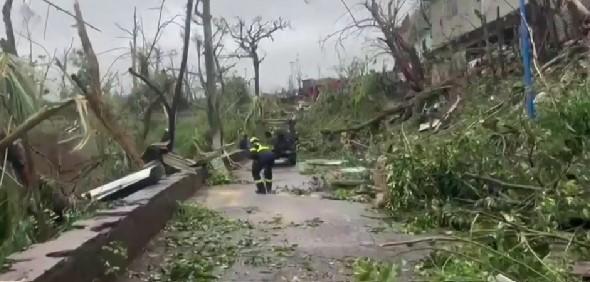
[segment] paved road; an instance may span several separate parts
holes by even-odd
[[[294,246],[293,253],[278,266],[272,267],[266,265],[256,266],[244,263],[240,257],[234,266],[226,271],[220,281],[353,281],[351,274],[351,261],[359,257],[369,257],[399,261],[401,254],[408,250],[404,247],[386,250],[378,246],[380,242],[407,239],[405,235],[396,234],[390,229],[384,232],[375,232],[378,230],[383,231],[384,222],[366,217],[375,213],[362,204],[321,199],[316,197],[298,196],[288,194],[268,195],[256,195],[252,184],[234,184],[208,188],[201,191],[190,201],[199,203],[209,208],[222,212],[230,218],[247,220],[255,225],[255,229],[268,229],[268,223],[279,220],[286,225],[274,231],[270,244],[287,244]],[[296,168],[278,168],[275,173],[275,185],[279,187],[299,187],[307,185],[310,179],[297,173]],[[151,262],[157,261],[157,250],[148,250],[145,256],[141,258],[132,266],[132,270],[139,271],[148,268]],[[249,171],[246,166],[235,172],[235,176],[244,182],[250,181]],[[417,259],[417,254],[405,255],[403,259],[410,262]],[[123,280],[128,282],[141,280]]]

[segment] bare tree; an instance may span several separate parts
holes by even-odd
[[[169,121],[171,118],[171,106],[167,99],[166,100],[167,93],[170,93],[169,89],[174,82],[173,80],[166,79],[163,88],[157,85],[153,82],[146,76],[137,72],[133,68],[129,68],[129,72],[134,78],[138,78],[148,86],[156,95],[155,97],[146,97],[149,99],[148,104],[143,113],[143,128],[142,139],[145,140],[150,130],[150,125],[153,112],[161,105]]]
[[[236,56],[232,54],[224,55],[225,49],[224,41],[226,37],[229,33],[229,29],[224,20],[220,19],[216,21],[214,19],[214,23],[216,27],[216,31],[213,35],[214,41],[216,42],[214,45],[214,53],[215,65],[220,85],[220,89],[221,93],[225,93],[225,77],[228,72],[235,67],[236,63],[230,63],[224,62],[228,59],[235,58]]]
[[[194,0],[187,0],[187,8],[185,16],[185,23],[183,29],[183,49],[180,68],[175,80],[174,89],[171,102],[166,99],[166,93],[168,93],[168,87],[165,82],[164,89],[161,88],[149,79],[148,65],[148,58],[152,52],[159,52],[157,48],[153,45],[149,48],[148,57],[139,56],[140,60],[139,73],[131,67],[128,72],[135,78],[137,78],[144,82],[148,87],[154,91],[157,96],[150,101],[148,106],[144,115],[144,140],[149,130],[149,123],[151,119],[151,112],[155,109],[156,105],[161,104],[168,119],[168,142],[167,146],[169,151],[173,151],[176,137],[176,123],[178,108],[183,95],[183,84],[187,70],[191,33],[191,21],[194,3]],[[160,17],[155,41],[159,38],[158,34],[165,26],[160,25],[161,16]],[[160,15],[162,12],[165,0],[163,0],[160,9]]]
[[[217,88],[217,81],[221,84],[223,94],[224,82],[223,72],[227,69],[221,67],[219,59],[221,50],[223,45],[222,42],[228,31],[226,25],[222,25],[216,24],[216,30],[214,34],[213,29],[214,20],[211,14],[210,0],[201,0],[202,6],[200,11],[198,5],[195,9],[195,13],[203,22],[196,21],[197,24],[202,24],[204,39],[196,38],[196,45],[198,53],[198,76],[202,86],[205,90],[207,101],[207,113],[210,131],[209,133],[211,144],[214,149],[222,148],[224,143],[223,126],[220,115],[220,93]],[[201,56],[203,56],[205,65],[205,75],[203,75],[202,68],[202,61]]]
[[[137,71],[138,63],[138,44],[137,46],[138,30],[139,30],[137,16],[137,9],[135,6],[134,10],[133,21],[133,28],[130,33],[131,38],[130,42],[131,60],[131,67],[133,71]],[[138,85],[138,79],[135,77],[133,77],[133,89],[137,89]]]
[[[25,3],[23,3],[21,9],[21,13],[23,28],[26,32],[24,34],[20,33],[18,34],[20,35],[28,41],[29,45],[29,62],[32,66],[34,62],[33,59],[33,42],[31,26],[32,21],[35,17],[35,14],[29,6]]]
[[[344,0],[340,1],[346,8],[354,23],[328,36],[328,38],[337,37],[339,42],[360,31],[373,30],[381,33],[377,39],[388,54],[392,56],[395,61],[397,69],[401,70],[404,77],[415,94],[407,97],[406,101],[400,104],[382,111],[376,117],[365,122],[351,127],[339,129],[328,129],[321,131],[326,134],[331,134],[349,131],[357,131],[366,127],[376,125],[389,116],[399,114],[397,119],[406,120],[414,116],[428,100],[444,94],[457,83],[453,80],[445,81],[440,85],[428,88],[426,86],[424,70],[422,63],[414,46],[405,39],[402,22],[405,17],[403,10],[413,3],[409,0],[388,0],[385,6],[379,0],[368,0],[360,4],[368,14],[363,18],[357,17]]]
[[[257,17],[249,24],[246,23],[244,19],[238,18],[238,22],[233,26],[229,28],[230,35],[240,47],[241,51],[245,52],[244,57],[251,57],[255,74],[255,95],[260,97],[260,65],[264,60],[266,58],[260,56],[259,51],[260,42],[266,39],[274,40],[273,35],[277,32],[285,29],[291,26],[289,22],[281,18],[271,21],[263,21],[261,17]]]
[[[133,87],[134,93],[138,95],[137,99],[129,99],[130,103],[136,102],[139,107],[144,110],[142,113],[143,127],[142,140],[146,140],[151,128],[152,115],[161,105],[168,119],[170,116],[171,105],[166,98],[171,93],[170,88],[173,84],[174,80],[167,79],[168,77],[164,72],[165,81],[159,85],[155,82],[153,82],[159,74],[159,68],[161,61],[160,50],[157,46],[163,32],[167,26],[174,22],[178,15],[176,15],[169,19],[163,20],[163,13],[166,0],[162,0],[158,8],[159,12],[158,20],[153,40],[149,44],[139,18],[138,20],[137,7],[134,8],[133,19],[133,23],[131,28],[126,28],[119,24],[115,25],[126,34],[125,38],[129,39],[131,62],[131,66],[128,71],[132,76]],[[149,91],[145,92],[138,89],[139,84],[139,80],[143,81],[147,86],[155,95],[148,95]],[[142,35],[142,45],[138,45],[139,36]],[[154,66],[152,73],[150,70],[150,65]],[[140,94],[146,94],[144,97]]]
[[[378,31],[381,35],[377,39],[388,54],[392,56],[395,61],[397,69],[400,69],[406,80],[415,92],[419,92],[423,90],[425,86],[425,79],[424,70],[417,51],[413,45],[404,38],[401,24],[405,16],[404,11],[412,4],[410,0],[388,0],[386,4],[382,4],[384,1],[368,0],[360,4],[369,14],[362,18],[356,16],[345,1],[341,0],[354,23],[328,36],[328,39],[338,36],[339,40],[343,40],[355,32],[368,29]]]

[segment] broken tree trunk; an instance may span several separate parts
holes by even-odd
[[[325,129],[320,132],[326,134],[336,134],[344,132],[358,131],[370,126],[377,124],[388,117],[395,114],[401,114],[406,113],[409,111],[414,111],[415,107],[423,102],[423,101],[440,94],[442,90],[449,89],[453,87],[452,82],[447,82],[442,84],[442,86],[427,89],[415,95],[412,99],[394,107],[385,110],[380,113],[375,117],[367,121],[352,127],[339,129]]]
[[[86,97],[91,109],[100,123],[104,128],[125,152],[131,163],[133,168],[136,169],[143,167],[143,162],[130,135],[117,123],[117,120],[111,110],[105,104],[102,98],[102,88],[101,86],[99,65],[97,57],[93,49],[86,29],[85,24],[80,7],[79,2],[76,0],[74,5],[78,32],[83,48],[86,60],[89,79],[89,83],[90,89],[87,89]]]
[[[442,125],[446,123],[450,118],[452,114],[458,107],[462,99],[460,95],[458,95],[455,102],[454,103],[445,114],[435,128],[435,132],[438,132]]]
[[[217,75],[216,72],[215,53],[213,43],[212,20],[210,2],[210,0],[203,0],[203,16],[204,46],[205,67],[207,80],[206,80],[207,112],[210,128],[211,144],[213,149],[217,149],[223,147],[223,137],[221,129],[221,121],[219,117],[219,107],[216,80]]]
[[[2,150],[11,144],[18,139],[22,137],[30,130],[39,124],[43,121],[46,120],[66,107],[74,104],[75,100],[71,99],[57,106],[51,107],[44,106],[39,112],[31,116],[21,124],[13,131],[9,133],[9,135],[0,140],[0,150]]]
[[[183,80],[187,67],[188,56],[190,44],[191,28],[191,18],[193,10],[193,0],[187,0],[187,7],[184,30],[184,41],[183,50],[180,68],[176,82],[174,94],[168,121],[168,131],[170,135],[170,138],[168,146],[169,150],[173,151],[175,141],[176,131],[176,119],[178,108],[182,95],[183,84]]]
[[[5,25],[6,33],[6,40],[2,42],[2,47],[5,52],[12,54],[17,55],[16,44],[14,33],[13,25],[11,19],[11,13],[13,4],[13,0],[6,0],[2,10],[3,16],[3,20]]]
[[[138,63],[137,62],[137,55],[138,51],[137,44],[138,30],[137,11],[137,7],[135,7],[134,10],[134,20],[132,34],[131,33],[132,39],[130,43],[131,57],[132,64],[131,65],[131,69],[136,72]],[[138,85],[138,79],[135,77],[133,77],[133,90],[137,89]]]
[[[255,74],[255,94],[258,98],[260,95],[260,59],[257,53],[253,52],[251,55],[252,57],[253,66]]]
[[[402,31],[398,25],[399,7],[392,7],[394,3],[398,4],[402,2],[389,1],[386,9],[380,5],[380,1],[374,0],[364,2],[365,7],[371,15],[371,18],[374,22],[376,26],[381,32],[383,37],[378,39],[387,46],[387,50],[395,60],[397,65],[413,90],[420,93],[424,88],[425,80],[425,76],[423,67],[415,47],[407,42],[401,35]]]

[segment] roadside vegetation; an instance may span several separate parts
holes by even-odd
[[[111,68],[100,65],[87,30],[97,28],[85,21],[79,2],[64,9],[47,0],[49,11],[72,20],[79,40],[60,56],[47,52],[37,57],[19,55],[11,13],[14,0],[6,0],[3,7],[4,37],[0,42],[0,146],[3,158],[0,185],[0,265],[9,266],[8,255],[36,243],[47,241],[103,206],[81,197],[85,191],[143,168],[142,152],[155,142],[186,158],[207,163],[220,157],[245,134],[262,136],[265,130],[260,120],[296,115],[300,158],[343,158],[349,167],[369,167],[374,185],[359,185],[358,190],[336,190],[335,199],[352,200],[362,192],[395,221],[402,222],[407,233],[424,235],[417,240],[382,243],[383,249],[410,245],[411,251],[428,250],[430,255],[415,266],[359,258],[352,267],[357,281],[397,281],[401,268],[412,267],[418,281],[548,281],[567,282],[580,280],[572,272],[576,262],[590,260],[590,171],[590,80],[588,76],[588,7],[576,0],[560,1],[572,15],[573,35],[566,44],[548,35],[544,20],[531,22],[530,31],[538,40],[532,42],[538,117],[530,120],[523,111],[523,86],[519,51],[505,57],[506,49],[519,49],[518,39],[510,46],[495,46],[490,41],[485,17],[480,14],[482,30],[479,64],[441,82],[431,83],[434,65],[454,60],[451,54],[467,50],[445,50],[438,56],[417,50],[400,25],[407,1],[359,1],[357,10],[340,1],[353,23],[322,40],[326,42],[361,34],[396,63],[392,69],[374,70],[368,55],[338,69],[344,86],[335,91],[323,91],[307,110],[293,111],[295,101],[262,95],[259,72],[265,58],[259,45],[291,27],[286,18],[229,21],[211,14],[211,0],[187,0],[182,18],[162,19],[166,1],[161,1],[156,30],[147,35],[136,12],[129,11],[130,26],[117,25],[129,40],[129,48],[121,57],[129,58],[130,89],[126,89]],[[230,221],[202,207],[184,206],[165,232],[166,246],[175,248],[151,281],[214,281],[235,262],[237,252],[253,247],[249,223]],[[162,60],[167,54],[157,43],[169,25],[182,27],[182,47],[175,51],[181,59],[178,68]],[[249,80],[234,73],[237,60],[247,58],[252,64],[254,93],[250,94]],[[230,183],[227,176],[213,173],[210,184]],[[428,1],[415,1],[417,10],[423,12]],[[244,240],[233,242],[233,234],[245,232]],[[196,62],[188,62],[191,49],[196,49]],[[228,40],[240,48],[231,51],[225,46]],[[26,39],[30,46],[38,45],[30,35]]]
[[[19,30],[12,23],[18,19],[12,15],[13,6],[33,11],[29,5],[40,5],[9,0],[3,2],[3,20],[6,34],[1,44],[0,63],[0,144],[3,158],[0,187],[0,264],[9,267],[8,256],[33,244],[44,242],[69,229],[75,221],[92,215],[96,209],[105,208],[105,204],[90,201],[82,196],[85,192],[142,168],[145,161],[141,153],[151,144],[169,141],[167,145],[170,150],[186,158],[206,162],[220,156],[226,145],[236,143],[240,132],[253,132],[254,120],[264,114],[257,107],[264,99],[251,97],[247,80],[231,71],[240,57],[225,49],[220,42],[229,39],[229,30],[234,23],[202,15],[210,13],[209,1],[187,1],[184,19],[180,69],[163,61],[165,55],[158,42],[162,34],[174,19],[163,19],[166,0],[161,2],[156,30],[144,30],[137,11],[129,11],[132,21],[129,28],[117,25],[129,38],[129,49],[117,48],[125,52],[118,58],[129,62],[129,87],[119,79],[123,76],[111,66],[100,65],[87,29],[98,29],[83,18],[83,9],[77,1],[70,7],[62,7],[51,1],[44,1],[48,6],[48,14],[66,18],[75,23],[72,34],[77,40],[64,48],[63,52],[50,53],[46,48],[35,40],[36,33],[22,38],[31,45],[30,56],[20,55],[15,37]],[[188,62],[188,51],[197,46],[198,61]],[[273,29],[268,31],[256,43],[281,30]],[[198,69],[190,72],[189,65]],[[168,139],[163,138],[168,130]],[[203,29],[195,31],[194,26]],[[42,54],[37,55],[37,47]]]
[[[165,248],[172,250],[165,252],[170,255],[165,258],[160,270],[150,275],[149,281],[213,281],[218,280],[223,271],[232,266],[244,242],[248,242],[249,238],[237,239],[249,228],[247,223],[231,221],[219,214],[202,207],[184,205],[178,212],[175,218],[166,228],[164,232]]]
[[[567,62],[567,67],[557,66],[543,78],[545,83],[536,85],[536,90],[543,93],[538,100],[539,119],[532,121],[523,113],[521,95],[523,88],[520,77],[508,75],[500,80],[482,77],[465,79],[436,99],[426,103],[425,108],[440,103],[448,107],[461,98],[461,104],[439,129],[419,132],[419,125],[429,121],[424,114],[399,123],[395,116],[347,135],[347,141],[343,141],[332,129],[350,128],[371,118],[336,111],[329,107],[373,107],[370,112],[382,112],[389,99],[373,91],[369,99],[361,88],[351,87],[341,93],[328,93],[302,117],[306,125],[300,129],[301,139],[309,141],[300,148],[317,156],[334,157],[350,156],[351,151],[342,146],[352,140],[355,145],[354,155],[374,165],[379,157],[386,159],[387,188],[383,208],[393,219],[405,223],[405,232],[426,236],[415,241],[384,243],[384,248],[407,245],[417,250],[432,250],[431,256],[415,267],[417,276],[428,281],[496,281],[501,276],[517,281],[578,281],[571,271],[575,262],[589,260],[590,239],[586,231],[590,207],[588,196],[583,187],[587,187],[589,154],[587,141],[590,99],[587,94],[590,84],[579,61]],[[361,260],[354,267],[359,281],[395,281],[397,267],[385,262]],[[372,79],[363,76],[360,85]],[[376,83],[372,88],[379,89],[383,85]],[[330,99],[329,105],[321,103]]]

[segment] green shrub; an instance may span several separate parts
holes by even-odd
[[[590,200],[582,187],[588,187],[590,179],[587,170],[590,160],[588,137],[590,133],[590,96],[586,95],[590,81],[586,81],[550,101],[539,103],[540,119],[529,121],[521,110],[520,100],[515,104],[509,95],[503,104],[493,115],[485,111],[495,104],[468,105],[477,108],[467,110],[466,122],[443,135],[413,133],[393,144],[389,152],[388,177],[390,200],[387,206],[390,212],[408,223],[408,230],[414,232],[441,227],[458,231],[460,244],[437,252],[445,259],[425,266],[423,275],[430,281],[467,280],[485,280],[502,273],[516,281],[572,281],[566,266],[581,257],[588,258],[589,237],[577,233],[558,240],[565,244],[571,240],[571,247],[558,258],[551,257],[550,247],[559,229],[568,228],[572,221],[590,221]],[[495,90],[505,91],[510,95],[521,95],[508,88]]]

